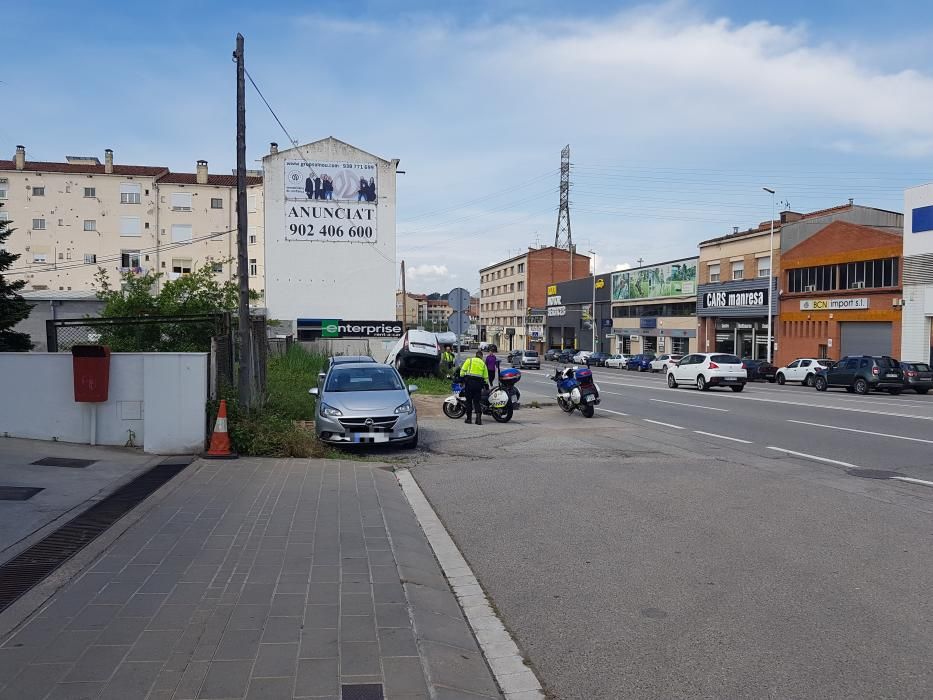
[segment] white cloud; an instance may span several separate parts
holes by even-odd
[[[424,281],[437,280],[446,278],[450,276],[448,268],[446,265],[422,264],[406,268],[407,277],[413,280]]]
[[[627,263],[623,263],[619,264],[616,264],[613,269],[615,271],[622,271],[631,269],[631,264]]]

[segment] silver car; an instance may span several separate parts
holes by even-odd
[[[417,412],[409,394],[417,390],[417,386],[411,385],[406,387],[399,373],[392,366],[369,362],[335,364],[327,372],[323,387],[310,389],[309,393],[318,397],[315,415],[316,434],[323,442],[335,444],[361,444],[394,443],[411,448],[416,447],[418,442]]]

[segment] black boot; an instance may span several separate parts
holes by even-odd
[[[473,423],[471,415],[468,415],[465,420],[464,422],[467,424],[471,424]]]
[[[477,416],[476,423],[478,425],[482,425],[482,421],[481,414]]]

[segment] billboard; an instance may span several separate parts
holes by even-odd
[[[377,216],[378,196],[377,167],[375,162],[318,161],[312,160],[286,160],[284,165],[286,240],[337,242],[375,242],[378,238]]]
[[[612,301],[621,301],[660,298],[678,296],[691,296],[696,294],[697,258],[689,260],[641,268],[635,270],[615,272],[612,276]]]
[[[402,336],[403,332],[402,322],[398,321],[323,319],[298,318],[296,323],[298,340],[313,340],[321,338],[397,338]]]

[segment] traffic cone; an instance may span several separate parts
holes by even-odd
[[[237,455],[232,452],[231,445],[227,428],[227,414],[226,401],[221,398],[214,430],[211,437],[210,447],[204,457],[210,459],[236,459]]]

